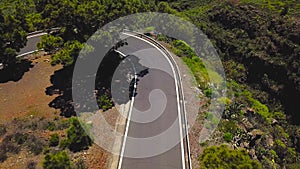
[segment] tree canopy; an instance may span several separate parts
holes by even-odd
[[[15,63],[16,61],[16,57],[17,53],[21,48],[25,46],[27,40],[26,37],[26,33],[24,29],[19,25],[21,25],[21,21],[10,15],[4,15],[1,10],[0,13],[0,54],[1,52],[0,59],[0,63],[3,63],[5,67]]]
[[[71,125],[67,130],[67,138],[61,143],[61,147],[66,148],[64,147],[68,147],[71,151],[75,152],[87,149],[88,149],[90,145],[91,147],[92,141],[85,131],[82,127],[78,119],[76,118],[72,118],[70,119]]]
[[[208,148],[205,149],[200,157],[201,163],[201,168],[204,169],[262,169],[261,165],[258,161],[252,160],[248,154],[245,150],[235,150],[229,149],[226,145],[222,145],[218,147],[216,146],[212,146]]]
[[[44,160],[42,164],[44,169],[69,169],[71,168],[71,164],[70,159],[66,151],[59,151],[61,152],[53,153],[49,153],[45,155]]]

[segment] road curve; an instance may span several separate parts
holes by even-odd
[[[125,135],[119,163],[119,169],[138,169],[143,168],[148,169],[181,169],[186,168],[183,140],[183,129],[181,119],[180,103],[178,91],[177,81],[173,65],[163,53],[148,42],[136,37],[130,37],[125,40],[129,44],[117,50],[127,55],[133,55],[139,59],[139,63],[146,67],[149,67],[148,74],[138,78],[137,93],[134,99],[133,107],[129,117],[127,133]],[[164,104],[163,108],[159,107],[160,102]],[[151,118],[151,122],[147,121]]]
[[[34,32],[28,33],[26,46],[21,49],[20,48],[20,52],[18,52],[18,56],[16,57],[22,57],[33,53],[38,51],[37,45],[40,41],[42,36],[49,33],[51,33],[50,34],[58,31],[62,28],[51,28],[44,31],[42,30]]]
[[[27,36],[27,42],[25,47],[20,50],[20,52],[19,52],[17,57],[21,57],[26,55],[31,54],[37,51],[38,51],[37,45],[40,41],[41,40],[41,36],[47,34],[45,33],[38,33],[38,34]]]

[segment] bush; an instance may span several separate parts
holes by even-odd
[[[38,155],[43,151],[45,144],[40,140],[34,136],[28,141],[27,147],[29,150],[30,151],[35,155]]]
[[[37,163],[33,161],[30,161],[27,165],[27,167],[25,168],[30,169],[35,169],[37,165]]]
[[[184,56],[189,58],[193,58],[191,57],[195,56],[194,50],[185,42],[181,40],[175,40],[174,42],[173,40],[173,45],[177,50],[175,52],[176,55],[179,56]]]
[[[227,142],[231,142],[233,138],[233,135],[231,133],[227,132],[225,134],[224,132],[223,139]]]
[[[258,169],[262,169],[262,168],[261,164],[257,161],[256,160],[252,160],[245,150],[233,150],[224,145],[222,145],[218,147],[216,146],[212,146],[205,149],[199,159],[201,162],[201,169],[220,168],[224,169],[243,168],[249,168],[247,169],[253,168]]]
[[[299,169],[300,163],[299,161],[298,163],[288,164],[287,163],[287,168],[290,169]]]
[[[27,141],[28,135],[29,134],[23,133],[16,133],[14,136],[14,141],[19,145],[23,144]]]
[[[69,126],[70,128],[70,124],[69,120],[61,120],[63,121],[59,121],[57,125],[57,130],[63,130],[68,128]]]
[[[212,96],[212,89],[205,89],[204,92],[205,96],[209,98]]]
[[[47,130],[52,131],[56,130],[56,126],[54,122],[48,122],[46,128]]]
[[[76,118],[72,118],[70,119],[71,125],[67,130],[67,138],[64,140],[62,142],[60,146],[63,148],[64,148],[68,147],[71,151],[76,152],[87,149],[88,149],[90,145],[91,147],[92,141],[82,127],[78,119]]]
[[[58,145],[59,143],[59,135],[57,134],[52,134],[50,137],[49,143],[50,144],[48,145],[53,147]]]
[[[81,157],[74,165],[74,169],[88,169],[88,168],[83,159]]]
[[[69,169],[71,168],[71,164],[70,159],[68,155],[65,151],[60,151],[62,152],[53,153],[55,154],[50,153],[46,154],[43,161],[42,165],[44,169]]]
[[[0,149],[1,147],[0,152],[0,162],[4,162],[7,158],[7,155],[5,150],[4,149],[3,150],[1,146]]]
[[[98,103],[101,109],[104,111],[111,109],[113,106],[113,105],[110,99],[107,95],[101,95],[98,99]]]
[[[14,135],[9,135],[7,136],[3,139],[1,144],[0,146],[0,150],[2,150],[2,153],[5,154],[9,152],[10,153],[14,154],[18,154],[20,150],[20,146],[19,146],[15,143],[13,142],[14,138]]]
[[[247,99],[249,100],[252,107],[255,111],[256,112],[262,117],[269,123],[270,123],[270,119],[269,119],[271,115],[267,106],[263,104],[259,101],[250,97]]]
[[[4,125],[0,125],[0,137],[4,135],[7,131],[5,126]]]

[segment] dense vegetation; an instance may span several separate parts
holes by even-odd
[[[228,169],[246,169],[244,168],[251,169],[262,169],[261,165],[258,161],[252,160],[248,154],[245,150],[232,150],[227,147],[228,146],[222,145],[220,147],[212,146],[204,150],[203,154],[200,158],[201,162],[202,163],[201,168],[205,169],[208,168],[215,169],[219,168]]]
[[[152,11],[171,13],[189,20],[203,31],[210,38],[223,62],[228,80],[228,98],[224,98],[227,105],[219,128],[215,135],[216,139],[210,144],[220,144],[225,142],[235,148],[241,147],[248,151],[234,150],[224,146],[206,148],[199,159],[206,168],[216,168],[221,165],[230,168],[262,168],[296,168],[300,165],[300,130],[299,126],[300,74],[300,30],[299,11],[300,3],[296,0],[281,1],[275,0],[237,0],[221,1],[195,0],[167,0],[163,1],[151,0],[76,0],[6,0],[0,2],[0,63],[4,63],[6,68],[11,67],[18,62],[17,53],[26,43],[26,34],[33,31],[57,27],[61,27],[60,31],[53,35],[45,35],[38,47],[43,49],[52,55],[51,64],[62,64],[66,67],[72,67],[83,44],[99,27],[119,17],[139,12]],[[174,53],[182,58],[191,70],[204,94],[209,98],[214,91],[206,85],[209,79],[205,66],[189,45],[180,40],[169,39],[162,36],[159,40],[167,40]],[[59,144],[63,148],[68,148],[72,151],[78,151],[89,148],[91,141],[76,119],[71,119],[66,138],[60,142],[57,134],[52,135],[49,141],[49,145],[55,147]],[[10,135],[2,142],[0,152],[0,161],[7,159],[7,153],[16,153],[20,151],[19,147],[23,146],[38,154],[42,151],[40,147],[30,144],[31,137],[23,133],[18,133]],[[44,166],[52,166],[58,168],[66,168],[70,166],[69,159],[64,152],[58,153],[52,152],[45,155]],[[113,106],[106,95],[101,95],[98,100],[100,109],[107,110]],[[56,125],[50,122],[46,128],[52,131],[56,130]],[[209,112],[205,112],[205,118],[214,121],[213,115]],[[0,126],[0,136],[6,133],[5,127]],[[61,166],[54,166],[62,161]],[[213,73],[217,79],[219,74]]]
[[[43,168],[48,169],[67,169],[71,168],[71,163],[69,158],[67,152],[63,151],[55,153],[50,153],[46,154],[46,155],[43,162]]]

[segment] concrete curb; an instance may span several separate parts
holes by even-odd
[[[120,112],[119,113],[123,115],[119,115],[118,119],[115,126],[115,131],[120,133],[124,133],[127,121],[127,117],[129,113],[131,103],[131,99],[127,104],[118,105],[116,106],[119,111],[120,109]],[[109,160],[107,167],[109,169],[117,169],[118,167],[120,157],[119,157],[122,147],[123,137],[119,137],[115,138],[113,149],[113,152],[119,152],[119,154],[112,154]]]

